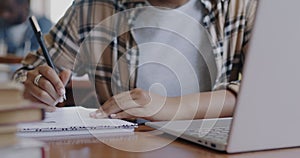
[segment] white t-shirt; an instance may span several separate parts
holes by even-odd
[[[200,22],[202,18],[202,3],[198,0],[189,0],[187,3],[175,9],[164,9],[151,6],[150,5],[139,14],[134,23],[133,35],[138,45],[140,54],[139,59],[139,66],[137,76],[137,87],[165,96],[179,96],[192,93],[211,90],[212,83],[207,65],[205,61],[210,62],[215,62],[213,57],[211,45],[208,40],[207,33]]]

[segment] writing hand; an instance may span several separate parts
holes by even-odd
[[[24,83],[25,90],[24,91],[24,98],[28,99],[34,102],[42,103],[46,105],[45,107],[47,111],[54,111],[55,109],[55,105],[60,102],[63,102],[63,97],[65,94],[65,86],[67,83],[71,75],[71,71],[67,70],[62,71],[59,75],[50,67],[46,65],[41,65],[43,66],[39,66],[33,70],[29,71],[28,71],[26,80]],[[39,76],[41,77],[36,77]]]
[[[150,120],[167,120],[172,119],[177,110],[178,106],[176,106],[178,101],[180,102],[180,99],[161,96],[153,93],[148,92],[138,88],[127,92],[121,93],[112,97],[101,106],[97,111],[90,114],[91,117],[96,118],[101,118],[109,116],[112,118],[126,119],[139,118],[144,118]]]

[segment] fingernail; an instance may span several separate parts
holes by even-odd
[[[116,118],[117,115],[116,114],[112,114],[111,113],[110,118]]]
[[[96,112],[92,112],[88,115],[91,115],[89,116],[95,118],[96,116]]]
[[[60,97],[58,101],[60,102],[58,103],[63,103],[64,102],[64,98],[62,97]]]
[[[59,91],[60,95],[64,95],[66,93],[64,88],[60,88]]]

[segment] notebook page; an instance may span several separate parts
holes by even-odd
[[[136,126],[136,124],[122,120],[118,119],[96,119],[89,117],[89,113],[94,111],[97,109],[89,109],[82,107],[65,107],[63,108],[58,108],[55,112],[49,113],[47,111],[45,118],[42,122],[30,123],[23,123],[18,125],[19,130],[18,135],[23,136],[52,136],[89,134],[91,133],[94,134],[113,132],[126,132],[133,131]]]

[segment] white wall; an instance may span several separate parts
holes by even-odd
[[[49,18],[54,23],[55,23],[63,16],[65,12],[71,4],[72,4],[73,0],[31,0],[31,7],[33,11],[39,14],[44,15]]]
[[[49,5],[49,0],[31,0],[31,9],[36,13],[41,15],[45,15],[45,16],[49,17],[49,16],[50,12],[49,14],[50,8],[48,7]]]
[[[50,14],[49,18],[55,23],[63,16],[65,12],[69,7],[72,4],[73,0],[47,0],[49,1],[50,9]]]

